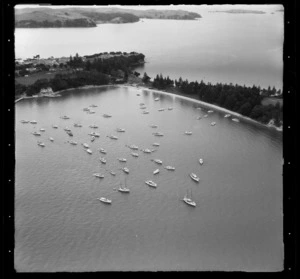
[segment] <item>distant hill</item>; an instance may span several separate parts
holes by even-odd
[[[236,9],[230,9],[232,10],[216,11],[210,11],[213,12],[218,12],[227,13],[242,14],[247,14],[245,13],[250,14],[248,13],[253,14],[264,14],[266,13],[262,11],[252,10]]]
[[[15,9],[15,28],[27,28],[50,27],[94,27],[98,24],[103,23],[129,23],[138,22],[140,18],[163,19],[190,20],[197,18],[201,18],[200,14],[179,10],[174,11],[170,10],[148,10],[140,11],[131,9],[111,8],[66,8],[62,9],[40,8],[27,8],[23,9]]]

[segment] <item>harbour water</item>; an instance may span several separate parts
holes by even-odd
[[[184,100],[177,96],[169,96],[135,88],[117,87],[103,87],[68,91],[58,98],[42,98],[22,100],[16,104],[15,139],[16,143],[15,194],[15,267],[18,271],[40,271],[52,272],[59,271],[158,270],[218,270],[277,271],[283,269],[282,162],[282,134],[274,130],[243,121],[235,122],[216,111],[197,121],[197,116],[207,114],[207,109],[197,109],[198,105],[191,101]],[[138,149],[139,157],[133,157],[127,145],[135,144],[141,149],[148,148],[156,150],[148,155]],[[181,200],[189,190],[198,206],[190,207]],[[115,190],[124,183],[131,191],[128,195]],[[96,199],[103,196],[113,200],[110,206]],[[157,189],[145,185],[145,180],[152,180],[158,184]],[[101,135],[92,142],[88,132],[96,131]],[[194,182],[188,175],[192,172],[200,177],[200,183]],[[88,143],[93,153],[88,155],[81,143]],[[143,114],[139,104],[144,103],[150,114]],[[94,114],[89,114],[82,109],[93,105]],[[21,124],[21,120],[36,120],[37,124]],[[74,132],[71,138],[63,129],[67,126]],[[41,128],[45,129],[39,137],[31,134]],[[175,166],[175,171],[166,171],[165,165]],[[104,174],[104,179],[94,178],[93,173]],[[150,159],[162,159],[162,166],[156,164]],[[162,132],[164,137],[155,137],[152,132]],[[99,147],[108,150],[106,155],[99,153]],[[101,164],[99,157],[106,157],[107,164]],[[125,166],[130,169],[127,175],[120,169]],[[37,146],[37,140],[45,142],[45,147]],[[103,113],[112,114],[112,118],[103,118]],[[117,158],[127,158],[127,163],[119,162]],[[116,135],[118,140],[107,138],[111,134]],[[70,145],[69,140],[75,140],[79,145]],[[117,133],[116,128],[124,128],[125,132]],[[199,165],[198,158],[203,158],[205,164]],[[94,129],[88,127],[94,123],[100,128]],[[153,176],[153,171],[158,168],[161,172]],[[81,123],[83,127],[74,127],[73,123]],[[187,130],[192,131],[193,135],[184,135]],[[151,128],[150,124],[157,124],[158,128]],[[71,119],[60,119],[65,114]],[[159,147],[151,146],[158,141]],[[109,174],[112,169],[116,176]],[[216,126],[211,126],[211,122],[216,122]],[[59,129],[52,128],[55,123]]]

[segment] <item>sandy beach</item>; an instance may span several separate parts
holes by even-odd
[[[250,122],[269,128],[273,128],[280,132],[282,132],[282,127],[277,127],[273,125],[269,125],[263,124],[248,117],[246,117],[240,114],[221,107],[216,105],[211,104],[192,98],[164,91],[153,89],[151,89],[147,87],[139,85],[119,84],[109,84],[107,85],[88,85],[76,88],[70,88],[63,90],[55,92],[54,92],[52,96],[44,95],[35,96],[29,97],[24,96],[16,100],[15,99],[15,103],[23,99],[35,98],[46,97],[57,97],[62,96],[59,94],[66,92],[77,89],[102,88],[100,87],[124,87],[150,91],[171,96],[176,97],[190,101],[194,102],[194,103],[198,104],[207,109],[213,109],[220,112],[223,112],[244,120]]]

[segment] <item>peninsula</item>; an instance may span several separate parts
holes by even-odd
[[[145,63],[145,54],[133,52],[128,53],[119,51],[120,52],[105,52],[88,55],[81,57],[77,54],[73,57],[67,58],[57,58],[41,59],[37,57],[23,61],[16,61],[15,98],[26,97],[34,97],[43,96],[54,97],[56,92],[72,88],[81,88],[87,86],[118,85],[127,85],[140,86],[149,89],[155,89],[165,92],[187,97],[204,102],[209,106],[217,106],[256,121],[265,125],[269,124],[275,127],[282,127],[282,92],[274,87],[262,88],[258,86],[247,87],[235,84],[222,84],[220,83],[214,84],[195,81],[190,82],[181,78],[177,80],[173,80],[160,74],[153,78],[149,77],[146,72],[141,78],[139,73],[134,70],[136,66]]]

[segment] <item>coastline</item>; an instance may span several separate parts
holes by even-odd
[[[131,84],[133,85],[127,84],[109,84],[105,85],[87,85],[75,88],[70,88],[54,92],[51,96],[47,95],[41,95],[28,97],[26,96],[20,97],[19,99],[15,100],[15,104],[16,103],[24,99],[36,98],[47,97],[61,97],[60,93],[77,89],[86,89],[93,88],[110,87],[114,86],[115,87],[123,87],[147,90],[158,93],[163,94],[170,96],[177,97],[196,103],[206,108],[207,109],[213,109],[217,111],[226,113],[230,114],[239,118],[255,124],[258,124],[267,128],[272,128],[279,132],[283,132],[282,127],[278,127],[274,125],[270,125],[261,123],[248,117],[242,115],[233,111],[223,108],[219,106],[215,105],[183,95],[168,92],[154,89],[151,89],[145,86],[138,84]]]

